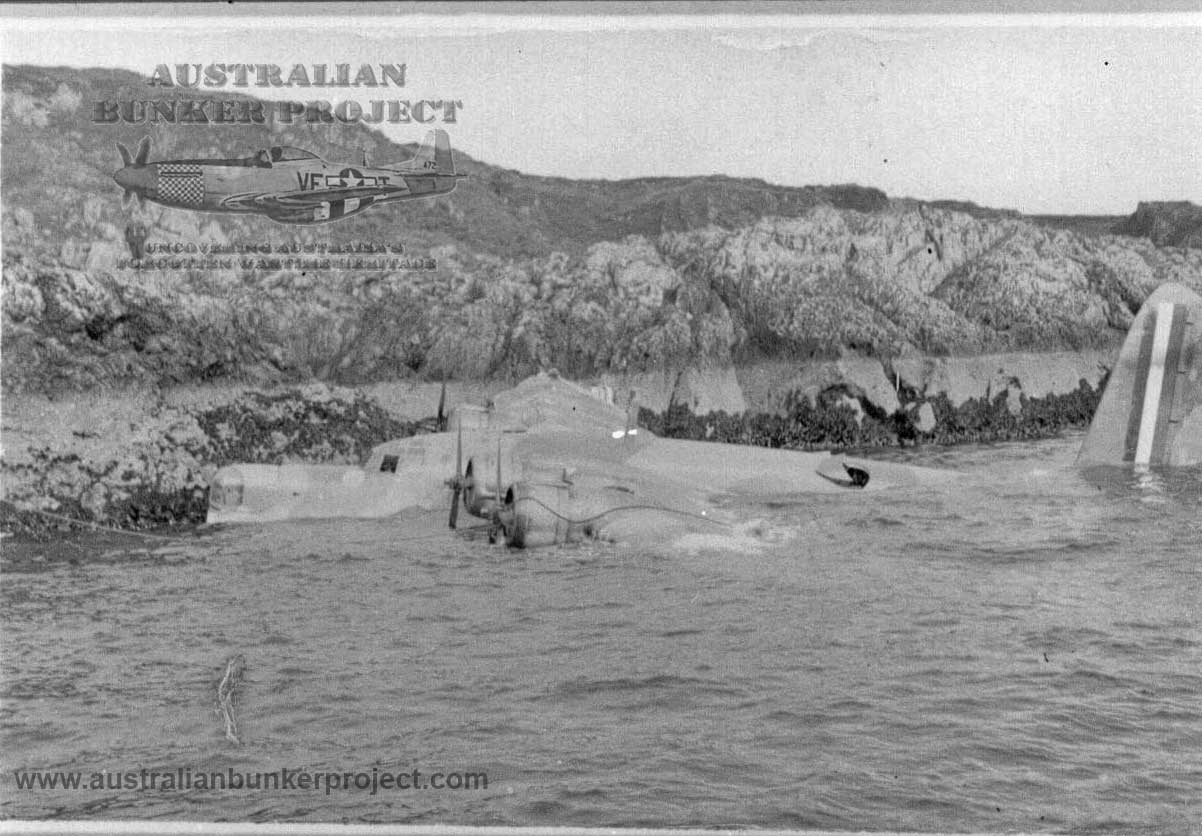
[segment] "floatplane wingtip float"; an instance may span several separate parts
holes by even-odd
[[[143,137],[133,154],[121,143],[116,144],[123,165],[112,176],[123,191],[123,202],[149,200],[166,206],[200,211],[261,214],[283,224],[321,224],[356,215],[372,207],[401,200],[429,197],[450,193],[465,175],[456,172],[448,132],[437,128],[430,131],[412,159],[381,167],[341,164],[329,163],[307,150],[289,146],[274,146],[244,158],[150,160],[150,137]]]
[[[828,454],[660,438],[632,422],[633,404],[624,409],[613,405],[612,391],[591,391],[551,373],[529,378],[485,407],[462,405],[446,415],[445,383],[439,400],[439,431],[377,445],[364,467],[236,465],[220,469],[211,486],[208,522],[245,522],[324,517],[384,517],[415,510],[437,512],[451,529],[461,529],[461,512],[482,521],[490,540],[521,547],[564,543],[588,538],[647,541],[724,523],[730,501],[777,502],[809,494],[883,490],[933,485],[955,478],[954,473],[881,461],[867,462]],[[1082,463],[1157,465],[1202,463],[1202,297],[1175,284],[1156,291],[1135,319],[1079,457]]]

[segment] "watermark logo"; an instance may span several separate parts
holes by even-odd
[[[425,790],[477,791],[489,789],[488,773],[481,771],[426,771],[416,768],[405,771],[392,771],[374,766],[369,770],[318,771],[301,768],[254,772],[229,769],[224,771],[196,770],[188,766],[174,769],[155,770],[42,771],[38,770],[14,770],[16,788],[23,792],[64,790],[105,791],[125,790],[132,791],[292,791],[323,792],[327,795],[337,792],[365,792],[373,796],[381,792]]]

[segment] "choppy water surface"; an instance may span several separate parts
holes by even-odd
[[[0,601],[3,634],[1,815],[8,816],[607,825],[721,825],[853,829],[1198,832],[1202,822],[1202,478],[1196,470],[1136,476],[1127,470],[1081,474],[1070,465],[1079,437],[1048,442],[894,454],[909,461],[963,472],[954,490],[824,495],[793,504],[738,508],[781,539],[758,552],[667,552],[595,546],[525,553],[443,538],[412,540],[398,521],[335,521],[193,532],[165,544],[97,536],[49,545],[8,545]],[[16,791],[11,770],[368,770],[486,771],[488,790],[362,791]],[[240,652],[248,665],[236,710],[244,745],[228,742],[215,709],[216,687],[227,659]]]

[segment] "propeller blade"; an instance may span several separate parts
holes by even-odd
[[[453,482],[453,494],[448,523],[450,529],[457,528],[457,523],[462,487],[462,421],[458,422],[455,475]]]
[[[503,530],[501,518],[505,493],[502,487],[501,452],[501,440],[499,435],[497,441],[496,486],[495,500],[492,506],[488,540],[490,544],[495,544]]]
[[[149,136],[144,136],[137,147],[134,163],[139,166],[145,165],[149,156],[151,141]]]
[[[436,427],[439,432],[445,431],[447,426],[445,411],[446,391],[446,381],[444,377],[442,384],[437,412]]]
[[[132,163],[132,158],[128,149],[123,144],[118,142],[116,145],[122,159],[123,167],[129,167]]]

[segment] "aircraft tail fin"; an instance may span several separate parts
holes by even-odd
[[[443,175],[455,175],[455,169],[449,137],[445,130],[437,129],[428,132],[425,139],[413,158],[394,167],[400,170]]]
[[[1077,459],[1080,464],[1189,465],[1202,463],[1202,297],[1182,285],[1166,284],[1157,289],[1146,301],[1131,326]]]

